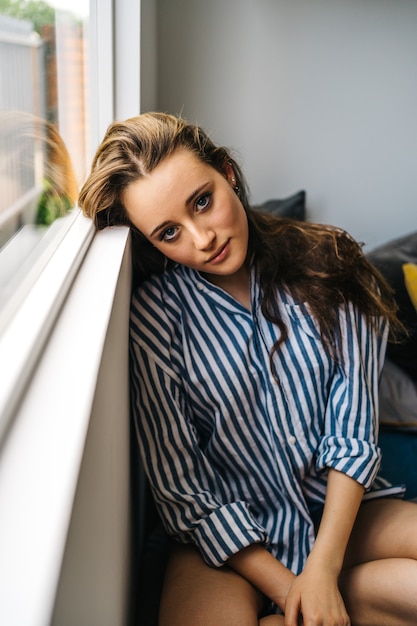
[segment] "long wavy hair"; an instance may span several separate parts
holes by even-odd
[[[132,253],[135,285],[152,275],[165,271],[172,265],[130,222],[122,200],[124,191],[129,185],[149,173],[165,158],[181,147],[186,149],[224,175],[227,164],[231,165],[234,171],[241,201],[248,218],[249,232],[248,259],[253,257],[263,295],[261,307],[265,317],[281,329],[281,337],[271,351],[271,357],[287,336],[287,330],[280,317],[277,307],[276,290],[280,288],[289,290],[298,301],[307,303],[318,323],[324,345],[333,356],[337,357],[341,331],[338,320],[338,308],[352,302],[376,324],[381,315],[390,325],[393,337],[402,329],[396,315],[397,308],[392,289],[374,266],[366,259],[361,246],[346,232],[337,228],[268,215],[250,208],[247,186],[240,167],[227,148],[215,145],[203,129],[178,117],[162,113],[148,113],[110,125],[92,163],[91,172],[80,192],[79,204],[85,215],[93,219],[98,229],[116,225],[128,225],[132,232]]]

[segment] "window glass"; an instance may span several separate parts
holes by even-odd
[[[84,177],[90,157],[90,134],[88,77],[88,18],[89,0],[0,0],[0,286],[0,312],[27,267],[32,271],[41,257],[45,260],[45,249],[52,251],[51,241],[59,242],[62,237],[62,229],[67,229],[75,216],[74,208],[79,186]]]

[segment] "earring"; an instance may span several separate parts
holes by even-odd
[[[241,188],[237,185],[236,184],[236,179],[233,175],[230,179],[230,183],[233,185],[233,189],[238,196]]]
[[[233,189],[235,193],[239,196],[240,188],[237,184],[236,186],[236,179],[233,175],[230,179],[230,183],[233,185]]]

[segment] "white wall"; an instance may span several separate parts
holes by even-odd
[[[235,149],[244,167],[255,202],[288,195],[302,188],[307,189],[308,219],[340,225],[371,247],[417,228],[417,180],[415,147],[417,143],[417,2],[412,0],[198,0],[158,0],[158,107],[197,122],[210,131],[216,140]]]
[[[140,91],[141,111],[148,110],[155,110],[157,107],[157,50],[156,40],[157,36],[157,11],[156,0],[141,0],[141,22],[140,67]]]

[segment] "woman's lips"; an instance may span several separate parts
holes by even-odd
[[[225,244],[218,249],[214,255],[207,260],[207,263],[211,264],[215,264],[219,263],[223,261],[227,255],[230,249],[230,238]]]

